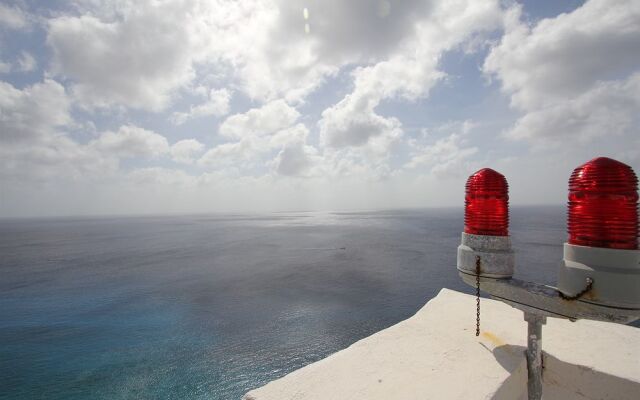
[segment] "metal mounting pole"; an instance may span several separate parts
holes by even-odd
[[[526,355],[528,374],[528,400],[540,400],[542,397],[542,325],[546,323],[546,317],[528,312],[524,312],[524,318],[528,325],[527,348]]]

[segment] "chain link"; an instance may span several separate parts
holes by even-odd
[[[481,261],[480,256],[476,256],[476,302],[477,306],[476,319],[476,336],[480,336],[480,279],[481,265]]]

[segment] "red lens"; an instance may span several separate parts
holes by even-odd
[[[568,223],[569,243],[576,245],[617,249],[638,249],[638,180],[632,168],[621,162],[605,157],[598,157],[576,168],[571,175],[569,182]]]
[[[489,168],[485,168],[478,171],[469,177],[466,184],[465,209],[465,233],[480,235],[508,236],[508,183],[503,175]]]

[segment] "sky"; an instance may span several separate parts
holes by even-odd
[[[491,167],[504,174],[509,182],[511,205],[566,203],[568,178],[574,168],[599,155],[616,158],[640,172],[640,1],[626,1],[362,0],[174,0],[86,0],[66,1],[4,0],[0,4],[0,217],[346,210],[463,206],[466,177],[482,167]]]

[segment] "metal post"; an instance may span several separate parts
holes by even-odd
[[[528,330],[526,355],[528,374],[528,400],[540,400],[542,397],[542,325],[546,323],[546,317],[532,313],[524,312],[524,318],[528,323]]]

